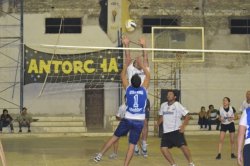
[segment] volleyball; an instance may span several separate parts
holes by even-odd
[[[129,32],[131,32],[135,30],[136,26],[136,24],[134,20],[130,19],[128,19],[126,23],[126,30]]]

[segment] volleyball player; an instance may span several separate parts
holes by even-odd
[[[138,66],[144,71],[145,75],[145,79],[143,83],[141,85],[141,79],[139,75],[137,74],[133,75],[131,79],[131,83],[130,85],[126,77],[126,72],[128,64],[128,61],[126,61],[122,71],[121,74],[122,84],[126,92],[127,109],[126,112],[125,117],[126,118],[122,119],[113,135],[104,146],[101,151],[94,159],[94,161],[99,162],[106,151],[110,148],[112,144],[118,140],[121,136],[128,133],[129,131],[129,145],[126,157],[124,162],[124,166],[130,165],[129,164],[133,156],[134,150],[134,148],[138,141],[143,127],[145,116],[145,111],[147,96],[147,89],[149,86],[150,76],[149,72],[143,64],[141,57],[136,58]]]
[[[162,122],[163,124],[163,133],[161,141],[161,151],[163,155],[166,159],[171,165],[172,166],[177,166],[169,150],[173,147],[177,147],[181,149],[189,164],[189,166],[194,166],[189,148],[188,147],[184,136],[184,132],[185,128],[189,121],[188,110],[182,106],[179,102],[176,101],[176,95],[173,90],[169,90],[167,94],[167,102],[162,103],[160,109],[159,114],[158,127]],[[181,120],[184,115],[184,121],[182,124],[182,120]]]
[[[243,112],[246,108],[250,107],[250,91],[249,89],[246,93],[246,100],[243,101],[241,105],[240,110],[241,111]]]
[[[238,138],[238,164],[241,166],[250,166],[250,107],[248,107],[248,108],[244,110],[239,123]],[[242,148],[243,142],[244,140],[243,157],[242,154]]]
[[[130,63],[127,69],[127,71],[128,79],[131,80],[131,78],[134,74],[138,74],[141,78],[143,84],[145,78],[145,74],[143,70],[141,69],[136,60],[132,60],[129,50],[125,50],[125,60]],[[147,157],[147,146],[148,128],[148,123],[150,115],[150,102],[148,98],[147,103],[145,117],[143,130],[142,131],[141,144],[142,142],[141,149],[142,155],[145,157]],[[150,71],[149,67],[148,56],[146,51],[144,49],[142,55],[143,59],[143,63],[147,70]],[[122,39],[123,45],[127,48],[128,48],[130,43],[131,42],[127,36],[123,36],[123,41]],[[144,37],[143,37],[139,39],[138,46],[139,44],[142,48],[146,48],[146,41]],[[136,145],[135,148],[135,154],[138,155],[140,154],[138,145]]]
[[[220,132],[220,138],[218,148],[218,154],[216,157],[216,159],[221,159],[221,152],[225,137],[227,131],[229,131],[230,136],[231,152],[231,158],[233,159],[237,158],[236,157],[234,153],[235,147],[235,127],[234,120],[237,118],[236,111],[231,105],[230,107],[230,98],[226,97],[224,97],[223,100],[223,106],[219,108],[220,114],[221,127]]]

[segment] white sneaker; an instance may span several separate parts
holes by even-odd
[[[134,151],[134,155],[138,156],[139,154],[140,156],[140,152],[138,146],[138,145],[135,145]]]
[[[142,152],[141,152],[144,157],[148,157],[147,150],[147,144],[143,144],[141,145],[142,149]]]
[[[102,156],[103,155],[99,153],[96,155],[96,158],[95,156],[93,160],[96,162],[99,162],[101,160]]]
[[[119,156],[115,153],[112,153],[109,157],[109,159],[115,159]]]
[[[189,163],[189,166],[195,166],[194,163]]]

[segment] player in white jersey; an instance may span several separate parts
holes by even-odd
[[[240,110],[241,111],[243,112],[246,108],[250,107],[250,91],[249,89],[246,93],[246,101],[245,99],[241,105]]]
[[[131,84],[130,80],[134,74],[138,74],[139,75],[141,79],[141,83],[143,83],[145,78],[145,74],[144,72],[139,66],[136,60],[132,60],[131,55],[129,50],[125,50],[125,61],[129,63],[129,65],[127,69],[127,74],[130,85]],[[142,155],[145,157],[147,157],[147,144],[148,128],[148,124],[150,113],[150,102],[148,98],[147,102],[146,111],[145,115],[146,115],[142,132],[141,143],[142,143],[141,148]],[[149,67],[148,56],[146,51],[144,49],[142,55],[143,59],[143,63],[149,72],[150,71]],[[127,48],[129,47],[130,41],[128,37],[127,36],[123,36],[123,45]],[[143,37],[139,39],[138,46],[139,44],[142,48],[146,48],[146,41],[144,37]],[[136,145],[135,148],[135,154],[138,155],[140,154],[138,145]]]
[[[184,155],[188,161],[189,162],[189,166],[194,166],[189,148],[188,147],[185,139],[184,132],[185,128],[189,121],[188,110],[182,106],[179,102],[176,101],[176,95],[173,90],[169,90],[167,94],[167,102],[162,103],[161,106],[159,113],[160,118],[159,119],[157,125],[159,126],[162,122],[163,124],[163,133],[161,141],[161,151],[163,155],[171,165],[172,166],[176,166],[176,164],[169,150],[173,147],[177,147],[181,149]],[[181,121],[182,117],[184,117],[184,122]]]
[[[244,110],[239,123],[238,138],[238,164],[241,166],[249,166],[250,164],[250,107],[249,107]],[[242,147],[244,141],[243,156],[242,155]]]
[[[127,105],[126,107],[126,96],[124,96],[124,103],[121,105],[120,106],[116,115],[116,120],[120,121],[125,117]],[[113,153],[108,157],[111,159],[116,159],[118,155],[118,151],[119,141],[118,139],[114,144],[113,142],[113,146],[114,150]],[[125,134],[124,136],[126,136]]]
[[[228,130],[230,134],[231,152],[231,158],[233,159],[237,158],[236,157],[234,153],[235,147],[235,127],[234,120],[237,119],[236,110],[235,111],[234,107],[230,106],[230,98],[226,97],[225,97],[223,99],[223,106],[219,108],[220,114],[221,127],[220,132],[220,139],[218,147],[218,154],[216,157],[216,159],[221,159],[221,152],[225,137],[227,130]]]
[[[130,80],[134,74],[138,74],[141,78],[142,83],[143,83],[145,78],[145,74],[144,72],[139,66],[136,60],[132,60],[131,55],[129,50],[125,50],[125,59],[126,63],[129,63],[129,65],[127,69],[127,74],[130,85],[131,84]],[[143,63],[144,65],[148,70],[149,72],[149,65],[147,52],[144,49],[142,55],[143,59]],[[123,40],[122,41],[124,46],[127,48],[129,47],[130,41],[128,37],[127,36],[123,36]],[[138,44],[143,48],[147,47],[146,46],[146,41],[143,37],[139,39],[139,43]]]

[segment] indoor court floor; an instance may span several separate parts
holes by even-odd
[[[109,137],[69,137],[49,138],[27,137],[7,138],[2,138],[2,143],[5,151],[8,166],[119,166],[123,165],[123,162],[127,148],[127,139],[123,137],[120,141],[118,157],[115,161],[108,158],[109,154],[111,154],[111,149],[106,153],[101,162],[95,163],[92,159],[94,155],[98,152],[104,143]],[[222,154],[222,159],[219,161],[215,159],[217,152],[217,147],[219,135],[205,135],[201,136],[186,136],[187,142],[190,148],[196,166],[236,166],[237,162],[236,159],[230,159],[230,148],[228,136],[225,141]],[[132,166],[167,166],[169,165],[160,152],[159,147],[160,139],[156,137],[149,137],[148,142],[148,147],[149,155],[146,159],[141,156],[134,156],[130,164]],[[178,166],[188,166],[187,162],[179,149],[175,148],[171,150]]]

